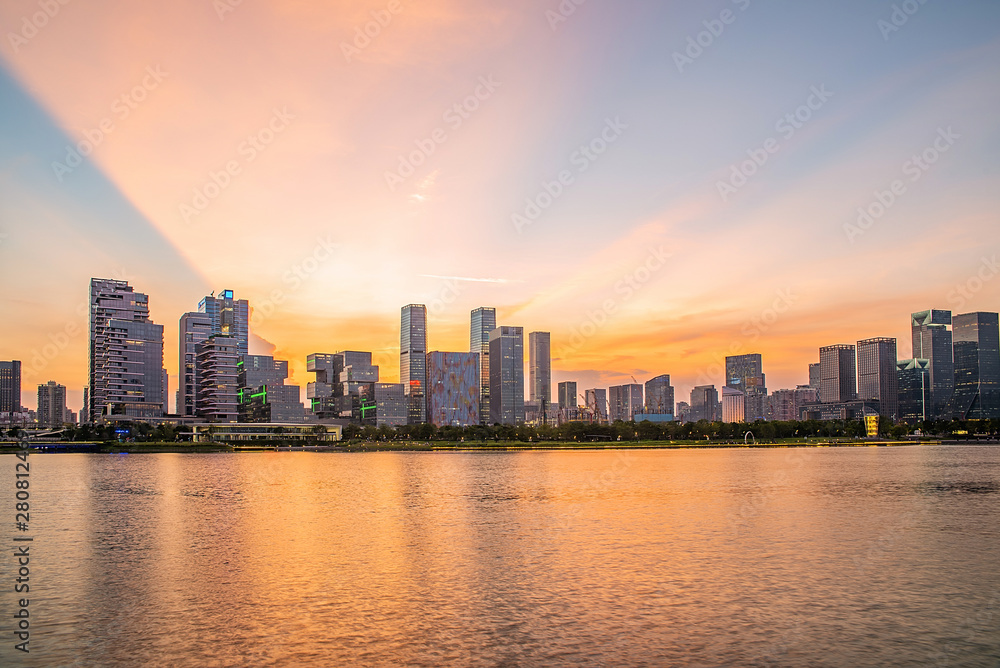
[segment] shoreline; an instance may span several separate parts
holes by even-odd
[[[32,444],[30,454],[159,454],[163,453],[196,454],[254,452],[309,452],[332,453],[409,452],[444,452],[467,453],[483,452],[560,451],[688,450],[709,449],[754,449],[870,447],[899,447],[929,445],[1000,445],[998,440],[980,440],[927,439],[918,441],[880,440],[841,441],[827,440],[754,443],[724,442],[661,441],[619,442],[612,443],[516,442],[475,444],[438,442],[411,442],[399,443],[369,442],[334,445],[260,445],[236,446],[218,443],[181,444],[163,443],[148,443],[46,442]],[[0,443],[0,455],[21,452],[18,443]]]

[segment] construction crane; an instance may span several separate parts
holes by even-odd
[[[635,375],[632,375],[630,376],[633,381],[634,384],[639,384],[637,380],[634,376]]]

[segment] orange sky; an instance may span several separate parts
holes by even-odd
[[[78,410],[86,374],[86,319],[77,313],[91,276],[122,277],[150,296],[153,319],[166,327],[165,362],[176,388],[178,318],[209,291],[230,288],[255,307],[256,348],[290,360],[294,383],[306,384],[305,356],[312,351],[373,350],[386,381],[398,378],[398,308],[407,303],[428,303],[431,349],[466,350],[471,308],[496,305],[501,323],[552,332],[553,381],[578,380],[582,389],[670,373],[682,401],[697,382],[724,383],[718,364],[726,353],[762,352],[770,390],[802,384],[819,346],[875,336],[898,336],[900,357],[909,356],[908,313],[923,308],[997,311],[999,281],[975,281],[997,248],[998,65],[997,8],[925,5],[904,30],[885,39],[877,27],[883,8],[857,1],[826,8],[749,8],[680,72],[674,58],[719,10],[695,3],[585,3],[563,21],[552,21],[559,2],[245,2],[219,13],[219,2],[69,3],[41,21],[38,2],[13,0],[0,5],[4,104],[0,168],[0,263],[5,281],[0,358],[24,360],[24,404],[34,406],[34,386],[51,379],[69,386],[71,408]],[[884,214],[858,236],[845,229],[898,179],[904,188]],[[718,186],[770,140],[778,149],[725,199]],[[950,129],[953,139],[926,170],[906,166]],[[545,199],[563,173],[567,181],[532,223],[518,227],[513,217]],[[99,137],[82,166],[65,171],[67,147]],[[832,95],[807,110],[811,94],[824,86]],[[964,298],[957,286],[979,286]]]

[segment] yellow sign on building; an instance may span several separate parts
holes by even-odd
[[[878,435],[879,421],[879,416],[875,415],[867,415],[864,417],[868,437],[874,437]]]

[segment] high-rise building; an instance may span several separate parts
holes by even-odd
[[[395,427],[408,425],[409,411],[409,400],[405,393],[405,389],[402,383],[372,383],[361,390],[361,408],[362,424],[369,425]]]
[[[321,419],[337,417],[334,395],[334,386],[338,383],[339,375],[337,368],[337,355],[328,353],[314,353],[307,356],[307,371],[316,374],[314,381],[307,383],[307,399],[309,403],[309,410]]]
[[[745,410],[746,402],[746,397],[744,392],[727,385],[722,388],[722,421],[729,423],[741,423],[746,422]]]
[[[930,360],[930,370],[932,418],[946,417],[948,404],[953,394],[955,377],[953,355],[952,313],[947,310],[932,309],[911,314],[912,350],[912,358]]]
[[[276,384],[278,385],[263,385],[253,390],[241,387],[238,396],[238,421],[244,423],[273,423],[296,424],[304,422],[304,410],[300,400],[300,387],[292,385]]]
[[[950,411],[956,419],[1000,419],[1000,334],[998,330],[998,314],[990,312],[975,312],[966,314],[955,315],[952,320],[955,379],[954,384],[954,393]]]
[[[879,400],[879,414],[893,419],[899,418],[898,399],[897,345],[895,338],[879,337],[858,341],[857,348],[858,398],[865,401]]]
[[[932,418],[932,411],[930,373],[931,361],[924,359],[909,359],[898,361],[896,365],[898,382],[898,403],[899,419],[911,424],[915,424]]]
[[[479,364],[478,355],[474,353],[446,352],[429,352],[427,356],[427,421],[439,427],[448,426],[468,426],[480,424],[479,407]]]
[[[758,353],[752,353],[726,357],[726,386],[741,391],[744,396],[744,421],[751,422],[764,419],[767,393],[765,378],[762,368],[762,356]]]
[[[66,405],[66,387],[53,381],[48,381],[47,383],[38,385],[37,392],[37,417],[39,428],[61,428],[65,422],[70,422],[69,411]]]
[[[776,421],[790,421],[799,420],[795,397],[795,390],[787,389],[779,389],[771,393],[769,401],[770,407],[770,414],[769,419]],[[813,393],[815,397],[815,391],[809,388]]]
[[[333,387],[333,402],[335,417],[352,420],[356,423],[362,422],[362,397],[371,395],[371,386],[379,381],[380,370],[378,365],[372,365],[372,352],[350,351],[343,351],[334,355],[334,370],[338,381]]]
[[[427,322],[427,311],[425,305],[411,304],[401,308],[400,371],[400,382],[404,385],[410,401],[409,416],[409,424],[420,424],[426,422],[425,388],[426,384]]]
[[[627,422],[632,421],[635,414],[642,413],[643,409],[643,386],[639,384],[628,384],[624,385],[608,387],[609,419],[612,422],[619,420]]]
[[[480,394],[480,418],[482,424],[488,424],[490,417],[490,377],[489,354],[489,335],[496,327],[496,308],[480,307],[471,312],[470,352],[478,354],[479,364]]]
[[[208,315],[211,321],[211,330],[210,335],[226,336],[235,340],[237,348],[237,354],[241,357],[248,354],[249,328],[249,304],[247,300],[235,300],[233,290],[220,290],[218,298],[213,294],[202,299],[199,304],[199,312]]]
[[[538,403],[542,410],[546,412],[551,402],[551,365],[550,332],[531,332],[528,337],[529,343],[529,401]]]
[[[856,370],[855,345],[838,344],[820,348],[821,381],[820,400],[824,403],[838,403],[851,401],[856,398]]]
[[[688,421],[697,421],[701,420],[714,421],[719,420],[718,407],[719,400],[717,391],[714,385],[706,385],[704,386],[697,386],[691,390],[690,399],[690,406],[688,410]]]
[[[538,405],[542,424],[546,424],[549,410],[552,406],[552,338],[549,332],[530,332],[528,336],[528,398],[531,402]]]
[[[525,422],[524,396],[523,327],[500,326],[490,333],[490,424],[517,425]]]
[[[817,396],[817,401],[822,401],[820,392],[821,388],[821,363],[810,363],[808,367],[809,375],[809,381],[808,386],[816,390]]]
[[[245,355],[237,363],[237,370],[239,378],[239,387],[253,389],[266,385],[274,386],[283,385],[288,376],[288,361],[282,360],[275,360],[272,356],[256,355]]]
[[[90,403],[89,400],[89,387],[83,387],[83,402],[80,414],[80,423],[87,423],[91,421],[90,415],[88,413]]]
[[[197,396],[197,378],[196,361],[198,344],[208,339],[212,334],[212,319],[208,314],[197,312],[190,312],[182,315],[179,321],[179,352],[178,385],[176,396],[176,413],[181,416],[194,416]]]
[[[585,400],[587,408],[591,413],[595,422],[602,423],[608,422],[608,408],[607,393],[606,389],[600,388],[593,388],[585,391]]]
[[[574,381],[565,381],[558,384],[558,406],[560,410],[572,408],[576,408],[578,404],[577,399],[577,383]]]
[[[238,362],[237,341],[231,337],[214,335],[196,346],[197,394],[194,413],[207,422],[238,422]]]
[[[162,416],[164,399],[163,372],[163,327],[150,321],[147,295],[137,292],[125,281],[92,278],[90,283],[89,398],[88,416],[95,421],[108,414],[145,418]]]
[[[17,360],[11,361],[0,361],[0,413],[21,413],[21,362]]]
[[[645,383],[645,413],[650,414],[674,414],[674,402],[675,396],[669,374],[665,374],[654,377]]]
[[[288,423],[301,423],[304,418],[304,409],[300,400],[300,387],[296,385],[285,385],[288,374],[288,362],[261,355],[245,355],[237,363],[238,407],[238,421],[243,422]]]

